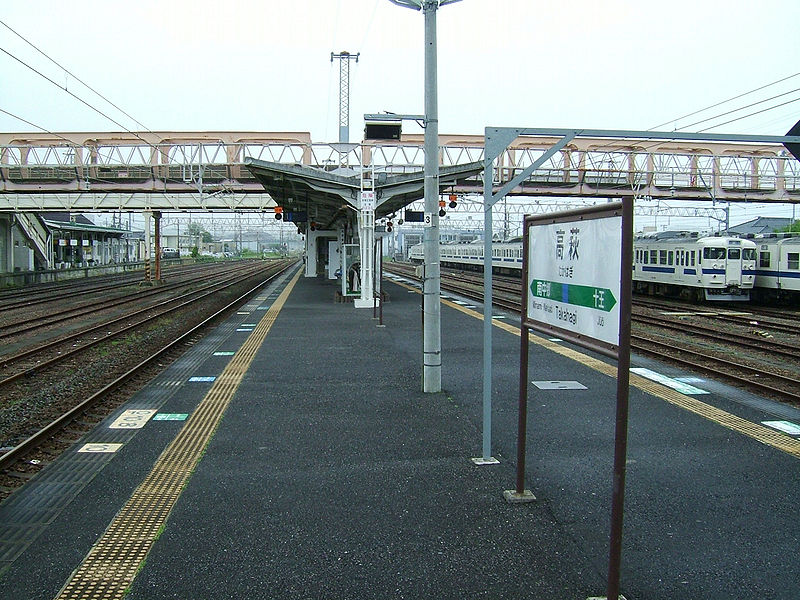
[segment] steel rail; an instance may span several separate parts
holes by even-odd
[[[161,294],[166,291],[174,290],[207,279],[208,273],[197,275],[185,280],[155,287],[150,290],[134,294],[124,295],[106,300],[102,300],[50,313],[47,317],[30,319],[7,325],[0,326],[0,340],[69,320],[87,313],[110,306],[118,306],[134,302],[138,300]],[[218,271],[215,275],[219,274],[223,275],[234,272],[235,268]],[[106,286],[101,286],[94,291],[102,291],[110,288]],[[81,294],[91,293],[91,289]],[[119,286],[111,286],[112,290]],[[158,303],[152,306],[158,306]],[[53,301],[52,297],[49,301]]]
[[[0,388],[5,386],[21,378],[42,370],[95,346],[113,339],[147,322],[173,312],[218,292],[233,285],[242,278],[240,272],[238,277],[229,277],[204,287],[121,316],[63,338],[24,351],[0,362],[0,369],[5,368],[30,356],[108,327],[126,321],[164,306],[183,300],[181,303],[155,314],[148,314],[146,318],[114,332],[62,353],[53,358],[0,380]],[[256,275],[260,269],[253,269],[247,276]]]
[[[663,318],[637,315],[632,315],[632,321],[643,324],[654,324],[659,327],[685,333],[689,332],[696,333],[704,338],[728,342],[735,339],[737,344],[764,352],[796,359],[797,355],[797,348],[789,344],[765,340],[760,343],[740,334],[730,333],[719,333],[711,328],[696,324],[680,324]]]
[[[743,364],[712,356],[684,348],[677,348],[673,345],[661,342],[637,335],[632,335],[632,339],[638,340],[658,346],[662,350],[658,352],[640,345],[632,343],[632,348],[661,358],[665,357],[664,350],[666,350],[668,360],[676,362],[692,370],[698,370],[709,373],[716,377],[723,377],[741,384],[749,388],[755,388],[764,392],[781,396],[791,400],[796,403],[800,403],[800,394],[794,392],[773,387],[750,378],[741,377],[672,355],[669,351],[687,354],[698,359],[709,360],[735,370],[748,372],[754,375],[761,376],[765,375],[763,371]],[[766,376],[796,387],[800,386],[800,380],[773,373],[767,373]]]
[[[269,277],[222,308],[185,333],[168,344],[112,382],[105,386],[28,438],[4,454],[0,458],[0,470],[7,468],[21,457],[95,404],[106,395],[133,378],[142,370],[155,362],[165,354],[186,341],[211,322],[257,293],[265,285],[290,268],[296,263],[291,263]]]
[[[669,360],[675,361],[691,370],[697,370],[709,373],[715,376],[725,377],[747,387],[756,389],[788,399],[800,404],[800,394],[777,388],[755,381],[752,377],[748,379],[724,372],[693,362],[673,356],[667,352]],[[712,360],[733,370],[761,376],[765,375],[763,370],[723,359],[714,357],[685,348],[675,348],[674,344],[667,344],[638,335],[632,335],[632,348],[642,352],[664,358],[665,352],[656,352],[638,344],[634,344],[633,340],[639,340],[657,345],[664,350],[670,350],[687,354],[699,359]],[[442,288],[476,300],[482,300],[482,293],[473,292],[464,289],[463,283],[445,284],[443,281]],[[765,376],[770,377],[787,385],[796,387],[800,386],[800,380],[768,372]],[[515,303],[507,300],[498,302],[496,298],[494,304],[519,313],[519,302]],[[770,350],[761,348],[768,353]]]

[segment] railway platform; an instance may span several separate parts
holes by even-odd
[[[294,273],[273,284],[205,338],[0,507],[0,597],[9,599],[92,598],[164,599],[169,598],[521,598],[582,599],[604,595],[610,508],[616,366],[554,340],[536,339],[531,347],[527,480],[538,501],[527,504],[506,504],[502,491],[514,487],[519,336],[512,316],[497,314],[494,341],[494,465],[474,465],[481,448],[481,309],[454,298],[442,300],[443,393],[421,393],[420,296],[409,284],[388,281],[382,328],[368,310],[334,302],[334,285]],[[800,438],[765,427],[763,421],[800,421],[800,412],[709,381],[692,381],[656,363],[637,359],[632,383],[622,587],[627,600],[671,598],[797,597],[799,531],[795,512],[800,496]],[[643,377],[659,371],[662,383]]]

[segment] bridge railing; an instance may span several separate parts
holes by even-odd
[[[298,164],[331,170],[341,167],[356,169],[370,160],[377,171],[404,172],[423,169],[424,160],[422,136],[411,136],[399,143],[360,144],[314,143],[307,139],[241,140],[212,139],[146,143],[128,139],[77,143],[55,142],[0,145],[0,193],[110,191],[152,192],[164,189],[177,193],[197,191],[201,186],[218,185],[233,191],[252,193],[263,191],[244,164],[246,158],[286,164]],[[559,151],[536,170],[512,193],[549,196],[644,195],[659,197],[795,202],[800,201],[800,164],[779,146],[705,144],[701,149],[690,149],[676,142],[657,144],[584,139]],[[517,140],[495,162],[494,183],[500,186],[537,160],[554,141],[546,140]],[[440,164],[450,166],[483,160],[482,136],[443,136],[439,153]],[[480,176],[463,188],[479,192],[483,189]]]

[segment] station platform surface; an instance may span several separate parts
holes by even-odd
[[[579,599],[605,595],[614,431],[615,364],[553,340],[538,339],[531,345],[527,483],[538,499],[530,504],[506,504],[502,491],[514,488],[519,346],[514,318],[500,313],[494,321],[493,454],[500,464],[480,467],[470,460],[481,452],[482,326],[478,308],[458,299],[442,300],[443,393],[422,394],[420,295],[409,286],[388,282],[381,328],[369,310],[334,302],[334,283],[291,274],[271,286],[195,346],[18,493],[0,505],[0,598],[208,598],[534,598]],[[679,381],[680,372],[637,358],[633,366],[666,375],[681,391],[632,375],[622,592],[628,600],[760,597],[797,598],[799,529],[796,511],[800,497],[800,438],[762,425],[763,421],[800,421],[800,412],[706,380]]]

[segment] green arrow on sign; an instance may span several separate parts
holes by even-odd
[[[533,296],[573,305],[596,309],[610,313],[617,301],[610,289],[591,286],[587,286],[533,279],[530,288]]]

